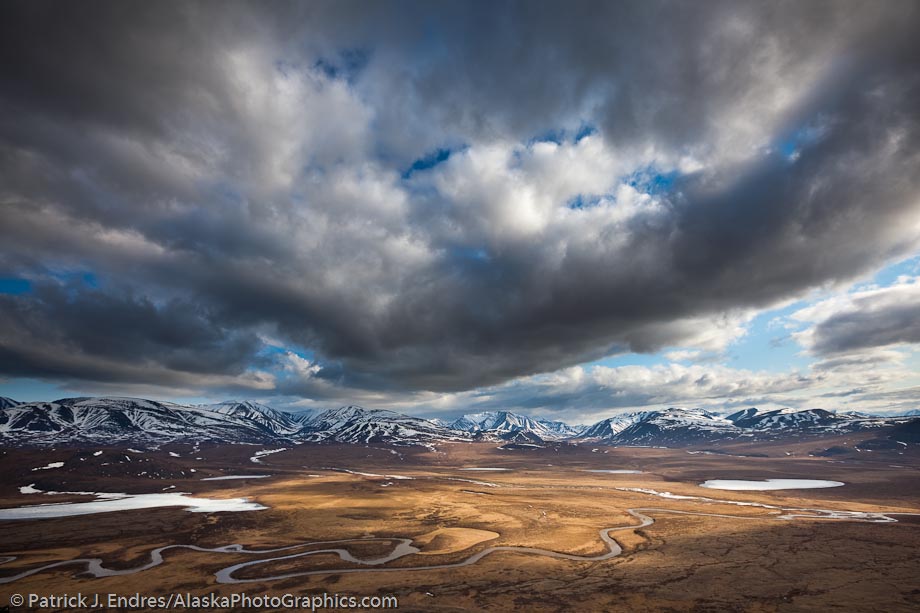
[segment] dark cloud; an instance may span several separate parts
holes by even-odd
[[[36,374],[83,377],[101,381],[129,381],[146,367],[161,371],[204,375],[215,374],[240,375],[251,366],[258,366],[261,343],[253,332],[225,328],[198,304],[179,298],[157,304],[148,298],[125,292],[103,291],[73,283],[63,285],[40,284],[26,297],[0,296],[0,336],[3,340],[0,368],[6,374],[30,376]]]
[[[920,343],[920,305],[915,303],[888,307],[880,312],[838,314],[819,324],[816,331],[817,337],[814,350],[820,353],[832,353],[904,343]]]
[[[877,366],[884,365],[896,365],[904,361],[904,356],[896,351],[869,351],[867,352],[860,352],[823,359],[812,364],[812,370],[819,371],[834,372],[859,370],[868,371]]]
[[[804,333],[800,335],[809,350],[818,355],[848,354],[841,357],[830,358],[822,361],[834,365],[852,361],[856,362],[883,359],[890,353],[871,351],[876,348],[906,344],[920,343],[920,286],[915,280],[883,288],[859,292],[830,304],[828,313]]]
[[[0,369],[12,375],[186,386],[200,373],[203,386],[268,386],[255,371],[277,371],[279,393],[330,397],[332,384],[350,390],[464,390],[556,369],[614,353],[686,345],[713,352],[729,341],[749,312],[859,274],[917,248],[920,182],[920,10],[912,3],[438,3],[78,3],[6,2],[0,10],[0,265],[5,275],[30,278],[39,289],[0,301]],[[315,351],[324,369],[266,361],[260,350],[266,336],[281,345]],[[62,272],[89,269],[103,281],[99,287],[53,287]],[[867,322],[828,322],[837,344]],[[870,329],[907,339],[893,320]],[[550,130],[562,135],[557,144],[536,142]],[[576,142],[573,135],[586,125],[597,131]],[[436,164],[414,162],[450,149]]]

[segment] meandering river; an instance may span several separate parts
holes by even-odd
[[[115,570],[104,567],[101,558],[84,558],[55,562],[30,569],[14,575],[0,578],[0,583],[10,583],[49,570],[66,567],[76,567],[80,573],[96,577],[108,577],[134,574],[164,564],[163,552],[173,549],[184,549],[207,553],[260,556],[258,559],[237,563],[219,570],[215,575],[218,582],[234,584],[272,581],[309,576],[369,572],[407,572],[458,568],[474,564],[488,556],[500,553],[519,555],[532,555],[572,561],[593,562],[614,558],[622,554],[622,548],[610,534],[622,531],[634,530],[652,525],[655,520],[646,513],[694,515],[744,520],[771,520],[816,519],[874,522],[894,522],[893,514],[813,509],[791,509],[779,516],[738,516],[652,507],[641,507],[626,510],[637,522],[600,529],[599,536],[607,550],[603,553],[592,556],[583,556],[539,548],[512,546],[492,546],[472,554],[457,562],[416,566],[383,566],[388,563],[420,552],[411,539],[402,537],[380,537],[306,542],[269,549],[248,549],[239,543],[212,548],[207,548],[189,544],[177,544],[152,549],[148,562],[132,568]],[[321,554],[336,554],[341,561],[359,565],[355,567],[332,568],[241,578],[235,576],[239,571],[262,565]],[[393,543],[393,549],[386,555],[372,558],[357,558],[345,548],[328,546],[372,542]],[[0,565],[15,561],[16,556],[0,557]],[[324,548],[301,551],[295,550],[316,546]],[[737,502],[704,499],[709,502]],[[645,491],[651,495],[662,495],[658,492]]]

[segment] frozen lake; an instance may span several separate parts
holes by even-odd
[[[266,507],[243,498],[214,499],[194,497],[184,493],[173,492],[165,493],[131,495],[116,493],[94,493],[98,500],[87,502],[42,504],[0,509],[0,521],[9,520],[47,519],[128,510],[164,507],[182,507],[191,512],[233,512],[262,510]]]
[[[800,489],[812,489],[838,487],[845,485],[845,483],[837,481],[805,479],[781,479],[747,480],[713,479],[700,484],[701,487],[712,489],[743,491],[754,491]]]
[[[623,469],[585,469],[584,472],[594,473],[615,474],[640,474],[643,472],[639,470]]]
[[[458,470],[467,471],[481,471],[485,472],[494,471],[507,471],[512,470],[508,468],[490,467],[470,467],[468,468],[461,468]]]
[[[258,474],[260,475],[228,475],[215,477],[211,477],[200,479],[203,481],[220,481],[229,480],[252,479],[259,479],[268,478],[272,475]]]

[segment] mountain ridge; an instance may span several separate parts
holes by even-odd
[[[286,412],[249,400],[190,405],[118,396],[61,398],[52,402],[20,402],[7,398],[0,399],[0,443],[44,445],[96,443],[107,441],[150,443],[184,440],[244,443],[284,442],[296,444],[317,443],[420,445],[427,446],[441,442],[484,441],[532,446],[562,442],[633,446],[676,446],[734,440],[774,440],[789,436],[839,434],[900,424],[920,419],[910,416],[882,417],[815,409],[743,409],[725,416],[702,408],[673,408],[620,413],[585,427],[570,426],[564,422],[538,419],[504,410],[466,414],[450,422],[415,417],[383,409],[369,409],[354,405],[319,411]]]

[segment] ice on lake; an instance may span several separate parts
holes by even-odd
[[[594,473],[615,474],[640,474],[643,472],[639,470],[625,469],[585,469],[584,472]]]
[[[89,502],[42,504],[0,509],[0,520],[21,520],[57,518],[128,510],[167,507],[182,507],[191,512],[236,512],[268,509],[267,507],[250,501],[246,498],[215,499],[195,497],[185,493],[172,492],[168,493],[142,494],[135,495],[118,493],[95,493],[97,500]],[[23,493],[36,493],[40,491],[30,487],[30,491]]]
[[[708,480],[699,485],[704,488],[724,490],[747,491],[782,490],[793,489],[812,489],[838,487],[845,485],[845,483],[837,481],[806,479],[784,479],[751,480],[743,480],[721,479]]]
[[[494,471],[507,471],[511,470],[510,468],[488,467],[469,467],[467,468],[461,468],[458,470],[467,471],[479,471],[483,472]]]

